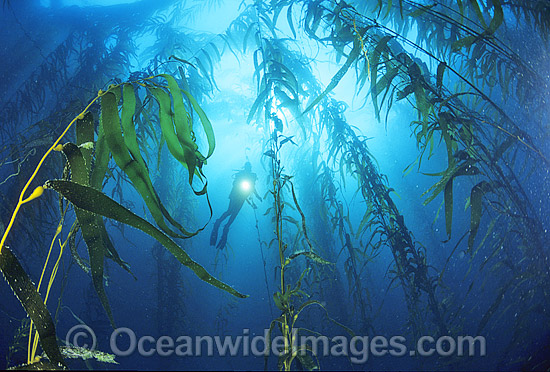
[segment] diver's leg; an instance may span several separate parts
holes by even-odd
[[[224,227],[220,240],[217,245],[218,250],[219,249],[223,249],[225,246],[227,242],[227,238],[230,224],[229,221]],[[230,220],[231,222],[231,219]]]
[[[221,223],[224,220],[228,217],[230,213],[229,209],[221,215],[215,222],[213,228],[210,238],[210,245],[213,246],[216,244],[217,239],[218,235],[218,231]]]
[[[225,246],[227,242],[227,238],[228,232],[227,225],[226,225],[223,230],[221,238],[216,247],[219,249],[223,249]]]
[[[223,249],[226,245],[229,228],[237,216],[240,209],[241,208],[238,208],[236,213],[232,213],[228,221],[225,225],[219,242],[217,246],[218,249]]]

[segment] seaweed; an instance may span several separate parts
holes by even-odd
[[[128,175],[131,183],[139,191],[160,228],[177,237],[190,237],[197,233],[188,233],[181,228],[186,235],[175,235],[155,213],[156,209],[173,224],[181,227],[161,205],[150,181],[146,165],[141,157],[132,122],[135,110],[135,93],[130,84],[123,84],[122,128],[119,119],[117,105],[117,86],[111,86],[108,91],[99,91],[97,96],[77,117],[73,119],[45,154],[20,194],[19,202],[3,235],[0,253],[5,260],[2,271],[37,328],[41,344],[51,362],[58,364],[64,364],[55,340],[55,329],[48,310],[34,286],[5,243],[21,206],[41,196],[46,188],[56,191],[73,205],[78,225],[88,248],[90,270],[94,286],[111,324],[115,328],[114,319],[103,284],[104,258],[109,257],[129,272],[127,264],[121,260],[108,237],[103,218],[108,218],[127,224],[143,231],[161,243],[184,265],[188,267],[203,281],[241,298],[247,297],[210,275],[202,266],[197,263],[165,233],[101,192],[109,156],[112,155],[120,169]],[[188,123],[167,114],[160,114],[163,129],[176,125],[177,133],[172,129],[163,136],[180,146],[177,155],[186,155],[178,159],[188,168],[190,186],[193,181],[193,174],[203,179],[202,166],[214,149],[214,139],[209,121],[192,96],[188,95],[189,100],[198,114],[207,135],[209,146],[208,154],[205,158],[199,151]],[[34,179],[45,159],[53,151],[62,151],[68,162],[71,180],[50,180],[35,189],[31,195],[25,198],[26,190]],[[179,87],[170,75],[160,75],[168,81],[168,89],[174,97],[174,109],[177,114],[187,117]],[[92,152],[94,145],[93,118],[88,110],[93,103],[101,97],[101,118],[95,159]],[[58,144],[76,121],[78,146],[69,142],[63,145]],[[165,92],[161,86],[151,87],[161,97],[159,92]],[[194,192],[198,195],[206,194],[206,184],[202,190]],[[147,81],[136,82],[147,87]],[[55,236],[61,232],[61,221]],[[29,362],[34,361],[34,352]],[[154,204],[146,203],[152,199]],[[54,270],[50,284],[55,276]],[[72,234],[76,231],[73,225]]]
[[[60,256],[68,243],[73,261],[90,275],[106,314],[115,325],[104,286],[108,276],[102,271],[107,257],[133,276],[128,263],[121,258],[109,238],[107,220],[121,230],[126,223],[154,237],[202,279],[241,298],[241,294],[211,276],[172,239],[195,237],[209,222],[191,230],[190,213],[176,217],[173,197],[161,198],[151,163],[160,168],[163,147],[187,173],[185,207],[191,209],[193,197],[204,195],[211,213],[204,167],[215,146],[212,126],[199,104],[203,97],[217,95],[216,68],[229,53],[237,59],[250,58],[256,91],[245,119],[265,132],[263,162],[269,166],[272,204],[265,212],[275,225],[275,237],[265,243],[256,224],[270,308],[280,316],[271,315],[270,334],[279,331],[287,341],[277,367],[316,369],[322,363],[308,346],[292,347],[297,332],[314,332],[297,322],[312,323],[305,310],[317,307],[327,315],[324,303],[340,271],[346,277],[351,306],[358,313],[362,330],[373,333],[387,294],[396,287],[402,288],[409,326],[413,334],[456,335],[469,327],[466,318],[478,332],[491,333],[503,319],[512,320],[501,366],[507,369],[526,346],[532,319],[545,316],[548,299],[546,225],[529,184],[543,172],[537,164],[549,165],[542,147],[543,121],[534,116],[547,97],[534,95],[536,83],[542,80],[536,68],[505,41],[516,31],[509,27],[508,20],[526,21],[520,27],[547,41],[549,29],[547,1],[440,1],[428,4],[409,0],[372,0],[353,2],[329,0],[278,0],[242,4],[242,10],[225,32],[216,35],[183,32],[177,25],[218,2],[179,2],[162,15],[155,15],[133,27],[107,19],[87,32],[70,32],[48,55],[41,50],[43,61],[17,86],[8,86],[6,102],[0,109],[5,121],[0,134],[3,144],[16,137],[21,145],[2,147],[0,165],[10,168],[0,186],[10,190],[3,195],[5,217],[15,208],[0,245],[0,255],[8,258],[7,237],[11,230],[18,232],[17,256],[30,257],[39,252],[41,237],[57,228],[50,246],[48,260],[67,214],[74,208],[76,221],[60,244]],[[410,229],[410,217],[398,209],[397,193],[369,150],[366,123],[349,124],[345,115],[347,104],[332,97],[344,78],[355,80],[355,99],[371,106],[373,119],[387,123],[389,115],[409,106],[416,117],[398,129],[409,132],[417,147],[416,159],[403,171],[405,177],[415,171],[420,180],[432,180],[414,206],[435,216],[432,234],[441,241],[423,247]],[[337,71],[323,87],[310,66],[317,56],[299,43],[306,39],[338,63]],[[152,33],[158,40],[144,53],[152,59],[144,71],[128,71],[135,49],[134,36]],[[367,273],[383,260],[385,249],[390,262],[386,275],[375,280],[386,285],[385,295],[374,294]],[[137,191],[153,220],[148,221],[134,213],[122,187],[128,181]],[[37,167],[50,178],[64,170],[60,180],[51,179],[28,196],[34,177],[35,155],[47,152]],[[32,212],[24,206],[42,194],[45,186],[60,193],[59,213],[49,192]],[[43,350],[50,359],[60,359],[50,338],[37,323]],[[464,292],[454,282],[461,271],[452,265],[456,258],[464,259]],[[59,131],[54,123],[65,122],[77,116],[65,130],[63,143],[50,135]],[[89,260],[78,255],[76,237],[80,233],[88,249]],[[113,83],[82,111],[84,104],[108,79]],[[267,271],[275,271],[279,285],[272,297]],[[275,247],[278,264],[270,269],[265,254]],[[474,295],[486,299],[466,308],[460,303]],[[62,168],[61,157],[48,157],[54,149],[64,152],[69,164]],[[228,308],[220,310],[219,329],[226,329]],[[443,154],[443,162],[435,171],[426,164]],[[306,177],[292,172],[305,164],[311,164]],[[30,346],[28,362],[35,362],[37,340]],[[46,314],[43,306],[20,300],[28,313],[34,305]],[[521,115],[511,115],[511,105],[522,105]],[[46,298],[56,275],[57,265],[50,276]],[[155,152],[144,151],[144,144],[153,142]],[[68,68],[72,59],[79,62],[75,72]],[[104,190],[107,183],[114,184],[109,197]],[[39,293],[26,285],[34,301]],[[345,191],[356,191],[348,204]],[[17,202],[9,197],[22,189]],[[438,268],[434,256],[445,260]],[[74,97],[71,103],[55,97]],[[282,164],[288,150],[291,160]],[[16,292],[21,289],[8,277]],[[131,76],[124,84],[120,76]],[[21,123],[30,124],[22,132]]]

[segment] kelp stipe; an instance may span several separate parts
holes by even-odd
[[[292,262],[298,257],[303,256],[319,265],[334,265],[317,254],[308,236],[305,216],[299,205],[293,184],[290,176],[283,174],[283,167],[279,158],[279,154],[282,146],[289,142],[287,137],[280,134],[278,130],[274,129],[269,142],[271,149],[264,154],[270,159],[272,170],[273,188],[270,192],[273,198],[273,207],[268,209],[274,214],[275,236],[269,245],[273,243],[277,247],[279,259],[279,290],[273,294],[273,302],[282,314],[272,321],[269,328],[265,359],[265,367],[266,371],[271,348],[271,340],[276,326],[285,341],[282,349],[278,351],[278,370],[291,371],[293,361],[297,358],[300,362],[301,366],[307,370],[321,369],[314,350],[308,345],[298,345],[299,332],[314,333],[310,329],[296,326],[302,312],[311,306],[318,306],[324,311],[326,316],[331,322],[344,329],[350,336],[354,336],[353,331],[330,317],[324,305],[318,300],[312,299],[302,288],[303,281],[310,271],[309,267],[303,270],[295,285],[288,284],[287,272]],[[293,206],[298,211],[301,217],[301,223],[296,223],[298,228],[297,237],[303,236],[308,249],[288,253],[289,249],[288,244],[284,242],[284,221],[294,221],[283,209]],[[291,191],[293,205],[284,200],[284,190]]]

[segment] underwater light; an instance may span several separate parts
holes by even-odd
[[[245,192],[246,192],[250,191],[252,186],[251,185],[250,181],[246,180],[243,180],[240,184],[241,190]]]

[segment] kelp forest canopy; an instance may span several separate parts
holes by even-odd
[[[550,144],[550,2],[546,0],[360,0],[354,1],[322,0],[145,0],[112,4],[61,1],[20,2],[5,0],[1,11],[0,122],[1,270],[6,282],[0,286],[1,351],[9,367],[25,363],[39,367],[205,368],[278,369],[549,369],[550,327],[549,195]],[[109,335],[118,327],[131,327],[136,334],[177,337],[181,335],[265,335],[266,350],[257,358],[220,356],[216,358],[148,358],[142,355],[121,356],[109,348]],[[214,220],[226,209],[233,176],[248,160],[257,174],[258,202],[244,205],[221,250],[207,244]],[[386,353],[364,357],[331,348],[336,343],[361,337],[398,337],[409,351],[426,335],[445,347],[430,356]],[[93,348],[69,343],[68,333],[75,324],[92,328],[99,340]],[[460,337],[476,338],[473,349],[483,344],[488,355],[462,356],[453,349]],[[298,342],[299,336],[326,337],[331,353]]]

